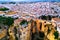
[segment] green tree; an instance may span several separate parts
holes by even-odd
[[[0,24],[8,25],[9,26],[13,24],[14,23],[14,19],[10,17],[4,17],[0,16]]]
[[[5,8],[0,8],[0,11],[5,11],[10,10],[8,8],[4,7]]]
[[[6,21],[6,25],[10,26],[11,25],[14,23],[14,19],[10,17],[8,17]]]
[[[59,35],[58,31],[54,32],[55,39],[58,39]]]
[[[24,23],[28,24],[27,20],[22,20],[20,24],[21,25],[26,24]]]

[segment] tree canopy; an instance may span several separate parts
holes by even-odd
[[[8,8],[4,7],[5,8],[0,8],[0,11],[5,11],[10,10]]]
[[[58,39],[59,35],[58,31],[54,32],[55,39]]]
[[[8,25],[9,26],[13,24],[14,23],[14,19],[10,17],[4,17],[0,16],[0,24]]]
[[[20,24],[21,25],[26,24],[24,23],[28,24],[27,20],[22,20]]]

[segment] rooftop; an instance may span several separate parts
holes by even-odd
[[[60,18],[53,18],[54,21],[60,22]]]

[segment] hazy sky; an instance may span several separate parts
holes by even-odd
[[[0,0],[1,1],[60,1],[60,0]]]

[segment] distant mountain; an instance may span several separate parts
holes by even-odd
[[[32,2],[28,1],[29,2],[23,1],[19,2],[9,1],[0,1],[0,4],[7,4],[7,3],[11,4],[20,3],[20,4],[27,3],[31,3],[42,2],[40,1],[32,1],[34,2],[30,1]]]
[[[9,3],[10,4],[21,3],[31,3],[42,2],[60,2],[60,0],[41,0],[39,1],[0,1],[0,4],[5,4]]]

